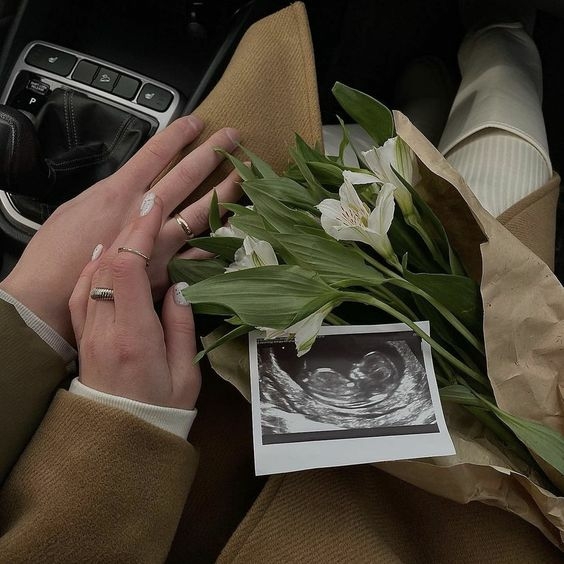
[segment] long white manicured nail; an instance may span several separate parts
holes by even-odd
[[[141,204],[140,209],[140,216],[146,216],[150,212],[154,205],[155,201],[155,194],[149,191],[145,196]]]
[[[91,261],[93,261],[97,260],[100,256],[104,248],[102,244],[98,244],[94,249],[92,254]]]
[[[186,299],[182,293],[182,291],[190,285],[185,282],[178,282],[174,287],[174,300],[177,305],[185,306],[191,303]]]

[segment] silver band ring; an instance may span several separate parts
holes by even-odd
[[[109,288],[101,287],[95,287],[91,290],[90,297],[91,299],[101,301],[114,301],[114,293],[113,289]]]
[[[118,249],[118,253],[126,252],[134,254],[144,259],[147,267],[149,266],[150,262],[150,257],[149,257],[140,251],[137,250],[129,247],[119,247]]]
[[[179,215],[178,213],[174,215],[174,218],[179,225],[182,229],[186,237],[187,241],[193,238],[194,237],[194,233],[184,218],[182,218],[180,214]]]

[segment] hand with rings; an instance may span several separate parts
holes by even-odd
[[[108,248],[124,227],[136,216],[145,193],[176,155],[199,136],[205,124],[195,116],[186,116],[175,121],[162,132],[153,137],[118,171],[58,208],[32,239],[14,270],[0,283],[0,287],[24,304],[70,343],[75,343],[68,307],[68,301],[82,268],[89,258],[95,245],[99,243]],[[231,151],[236,147],[239,137],[235,129],[225,128],[213,134],[186,156],[151,188],[151,193],[160,198],[166,220],[155,244],[154,257],[148,270],[154,298],[161,299],[168,287],[167,264],[192,235],[198,235],[207,229],[211,195],[207,195],[180,210],[178,217],[173,215],[179,206],[216,168],[225,158],[215,148]],[[237,174],[233,173],[216,187],[219,201],[236,201],[240,195]],[[36,282],[37,278],[43,280],[39,288]]]
[[[79,349],[82,383],[96,390],[154,405],[184,409],[193,409],[200,389],[200,370],[192,362],[196,349],[192,311],[181,295],[182,284],[169,289],[164,299],[161,322],[154,308],[147,265],[155,251],[155,244],[166,215],[162,199],[151,190],[142,202],[140,215],[120,233],[112,245],[103,253],[100,246],[96,247],[92,261],[84,268],[70,300],[72,321]]]

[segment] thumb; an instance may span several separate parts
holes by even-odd
[[[200,391],[201,379],[199,366],[193,364],[193,358],[197,354],[196,337],[192,310],[189,304],[180,291],[188,286],[185,282],[180,282],[169,289],[164,299],[162,314],[162,322],[167,353],[167,358],[177,405],[173,406],[184,409],[193,409]]]

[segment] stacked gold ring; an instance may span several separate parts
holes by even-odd
[[[118,249],[118,253],[125,252],[131,253],[136,255],[144,259],[147,267],[149,266],[150,262],[150,257],[149,257],[140,251],[129,247],[119,247]]]
[[[179,225],[182,229],[186,237],[187,241],[193,238],[194,237],[194,233],[184,218],[182,218],[180,214],[179,215],[178,213],[174,215],[174,218]]]

